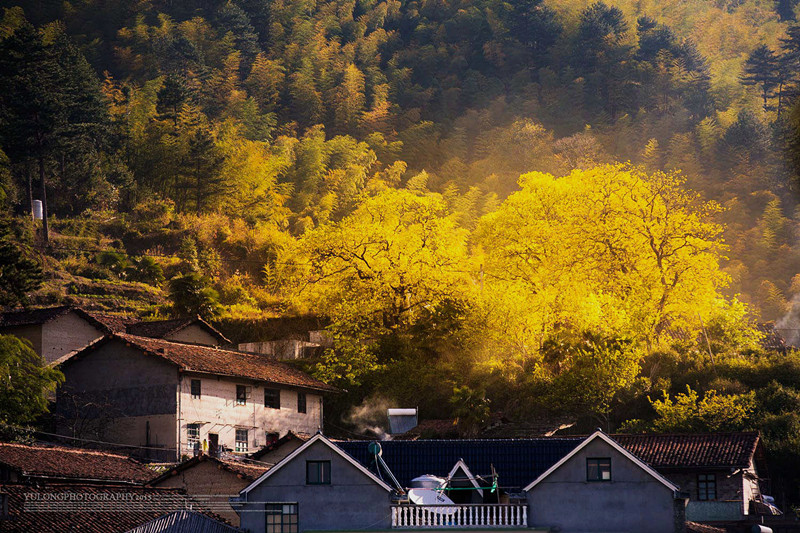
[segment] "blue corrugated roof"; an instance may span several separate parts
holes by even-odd
[[[498,475],[498,485],[509,490],[520,489],[527,485],[580,444],[582,438],[541,438],[543,439],[507,440],[502,439],[386,441],[381,442],[383,459],[402,485],[408,488],[412,479],[424,474],[446,476],[459,459],[463,459],[474,475],[490,475],[492,464]],[[369,441],[349,441],[335,443],[370,470],[375,471],[374,459],[368,450]]]

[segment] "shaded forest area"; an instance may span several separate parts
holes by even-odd
[[[330,319],[335,348],[305,365],[319,377],[347,389],[327,415],[348,433],[362,430],[347,413],[357,405],[418,405],[426,418],[457,417],[461,434],[474,435],[494,412],[519,421],[568,413],[586,426],[635,431],[761,430],[780,473],[775,489],[785,503],[800,502],[795,473],[800,471],[800,354],[765,351],[756,323],[773,320],[788,337],[800,331],[800,211],[796,210],[800,171],[800,32],[795,1],[639,2],[386,0],[143,2],[81,0],[74,2],[7,2],[0,27],[0,192],[4,207],[3,241],[9,249],[36,250],[45,272],[44,286],[30,296],[31,303],[88,302],[103,310],[150,316],[195,313],[228,321],[286,314],[318,313]],[[46,203],[44,227],[28,215],[34,198]]]

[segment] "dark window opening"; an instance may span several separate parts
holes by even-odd
[[[198,399],[201,397],[201,380],[197,379],[191,379],[191,397]]]
[[[304,393],[299,391],[298,396],[298,400],[297,409],[299,413],[307,413],[306,394]]]
[[[698,500],[704,501],[717,499],[716,478],[716,474],[698,474],[698,481],[697,485],[698,495]]]
[[[312,485],[331,485],[331,465],[330,461],[307,461],[307,484]]]
[[[236,385],[236,405],[246,405],[247,399],[247,387],[243,385]]]
[[[599,482],[611,481],[611,458],[587,458],[587,481],[601,481]]]
[[[264,406],[270,408],[276,409],[280,409],[280,390],[276,389],[264,389]]]

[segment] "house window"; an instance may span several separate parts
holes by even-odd
[[[248,452],[248,429],[236,429],[235,436],[235,452]]]
[[[190,449],[195,450],[199,450],[200,438],[200,424],[187,424],[187,443]]]
[[[611,481],[611,458],[587,458],[587,481],[598,481],[602,482],[607,481]]]
[[[201,396],[201,380],[197,379],[191,379],[191,397],[198,400]]]
[[[243,385],[236,385],[236,405],[246,405],[247,397],[247,387]]]
[[[306,394],[302,392],[298,392],[298,398],[297,409],[299,413],[305,413],[307,412],[306,401]]]
[[[276,409],[280,409],[280,390],[276,389],[264,389],[264,406],[270,408]]]
[[[294,503],[268,503],[265,507],[266,526],[265,529],[266,533],[298,533],[298,504]]]
[[[330,469],[331,465],[330,461],[307,461],[307,485],[331,485],[331,473]]]
[[[698,474],[698,481],[697,485],[698,495],[698,500],[704,501],[707,500],[716,500],[717,496],[716,483],[716,474]]]

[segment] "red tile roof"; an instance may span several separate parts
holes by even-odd
[[[715,527],[704,524],[688,521],[686,523],[686,529],[687,533],[726,533],[725,529]]]
[[[749,466],[759,443],[759,434],[752,432],[731,433],[681,434],[625,435],[611,435],[617,442],[646,463],[655,468],[715,467],[734,468],[745,468]]]
[[[163,481],[170,478],[180,472],[198,465],[203,462],[210,462],[216,465],[220,469],[231,473],[245,480],[252,481],[258,478],[273,465],[248,463],[237,461],[227,461],[202,454],[177,464],[167,470],[147,483],[148,486],[157,486]]]
[[[179,490],[136,487],[91,486],[71,485],[39,487],[16,484],[0,484],[0,494],[8,495],[9,518],[0,520],[0,532],[29,533],[122,533],[172,511],[186,506],[186,498]],[[109,510],[97,511],[85,511],[81,509],[103,506]],[[63,510],[54,510],[53,505],[62,506]]]
[[[61,447],[34,446],[6,443],[0,443],[0,463],[26,477],[42,478],[64,480],[101,481],[105,483],[123,483],[142,484],[153,477],[153,471],[138,461],[126,456],[91,450]]]
[[[93,351],[103,344],[115,339],[137,348],[150,355],[160,357],[173,363],[184,371],[245,378],[325,392],[338,392],[339,389],[324,383],[289,365],[267,356],[230,351],[211,347],[178,343],[120,333],[115,333],[91,344],[64,362],[65,365]]]

